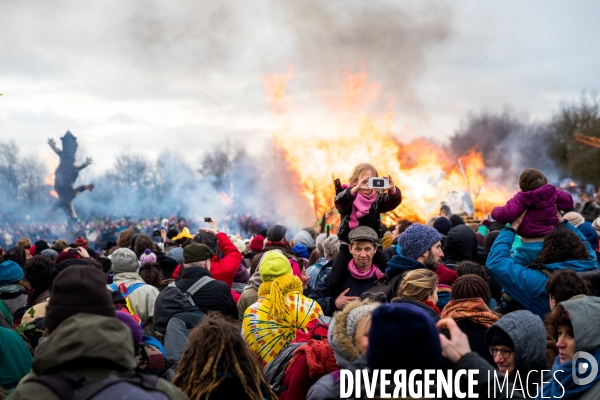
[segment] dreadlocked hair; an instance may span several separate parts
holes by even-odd
[[[559,226],[545,237],[540,255],[533,263],[535,265],[541,265],[555,263],[570,260],[587,260],[590,256],[586,247],[582,240],[573,232],[569,228]]]
[[[210,312],[199,325],[190,332],[188,339],[188,346],[180,361],[177,373],[172,382],[177,386],[192,400],[207,400],[225,381],[228,374],[232,374],[241,383],[248,398],[260,400],[266,397],[277,400],[276,394],[272,391],[257,362],[251,353],[247,344],[242,337],[238,326],[227,320],[217,312]]]

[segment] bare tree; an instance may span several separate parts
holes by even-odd
[[[153,169],[147,159],[141,155],[128,152],[124,152],[117,156],[115,165],[112,170],[105,175],[117,189],[122,189],[130,191],[146,191],[152,183]]]
[[[11,198],[16,199],[18,198],[19,182],[19,150],[14,141],[0,143],[0,181],[4,184],[8,194]]]
[[[228,178],[228,174],[233,166],[234,166],[247,155],[245,149],[238,145],[232,145],[229,140],[226,140],[218,144],[211,150],[207,152],[200,162],[200,167],[197,171],[205,176],[213,179],[213,184],[217,187],[222,186]]]

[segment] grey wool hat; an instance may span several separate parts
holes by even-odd
[[[131,250],[127,248],[120,248],[113,252],[111,259],[112,263],[112,271],[115,273],[132,272],[136,272],[139,268],[139,263],[135,253]]]

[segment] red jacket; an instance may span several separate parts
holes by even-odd
[[[218,255],[212,256],[210,272],[212,278],[225,282],[230,287],[232,286],[233,280],[240,266],[242,259],[242,255],[224,232],[217,233],[218,245],[223,257],[221,259]]]

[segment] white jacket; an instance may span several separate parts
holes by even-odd
[[[146,335],[154,336],[155,334],[153,325],[154,309],[156,299],[159,293],[158,289],[145,283],[138,273],[130,272],[125,272],[114,275],[113,282],[117,287],[122,283],[128,288],[134,284],[139,283],[144,283],[144,285],[138,288],[132,293],[128,295],[128,297],[135,313],[139,316],[143,323],[144,333]]]

